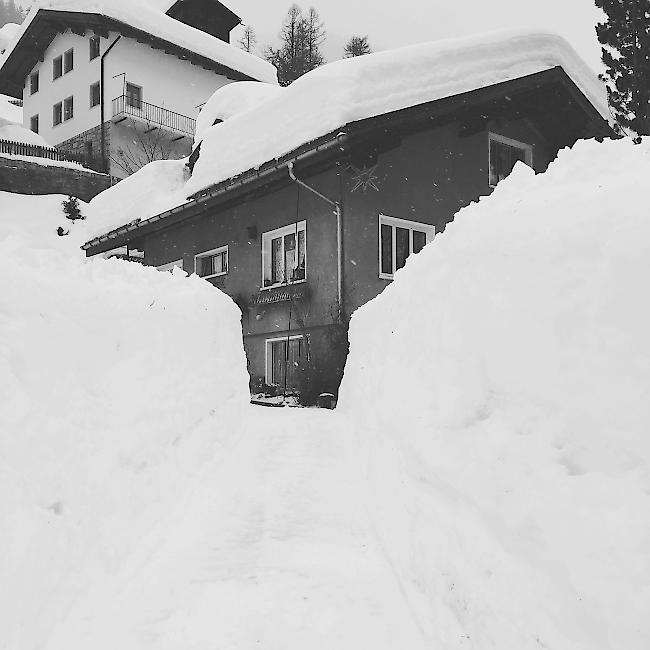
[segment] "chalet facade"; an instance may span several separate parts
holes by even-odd
[[[205,278],[231,296],[241,308],[244,338],[253,392],[268,390],[299,390],[309,403],[321,392],[337,393],[347,353],[347,328],[352,312],[382,292],[409,257],[434,240],[461,208],[487,194],[521,161],[542,173],[561,147],[571,146],[578,138],[603,137],[612,134],[606,120],[560,66],[533,74],[349,123],[264,165],[214,185],[191,197],[191,201],[166,213],[121,227],[86,244],[88,256],[126,245],[144,251],[146,264],[167,270],[175,265]],[[419,299],[436,301],[434,287],[430,295]]]
[[[160,10],[146,5],[138,9],[138,22],[123,8],[124,2],[106,3],[106,13],[89,13],[75,9],[75,4],[61,0],[59,9],[40,9],[31,13],[25,29],[0,61],[0,92],[23,100],[24,126],[40,134],[52,146],[85,158],[92,169],[123,178],[153,159],[186,157],[191,151],[196,117],[202,104],[221,86],[239,80],[275,80],[275,68],[229,44],[230,31],[241,22],[239,17],[216,0],[162,0]]]

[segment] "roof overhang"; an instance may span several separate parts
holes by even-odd
[[[149,234],[201,215],[206,209],[233,203],[255,194],[270,192],[290,182],[287,166],[291,161],[301,175],[313,174],[344,160],[374,155],[398,146],[403,137],[444,123],[458,122],[461,135],[467,136],[484,129],[492,119],[537,116],[547,138],[558,147],[569,144],[581,137],[609,137],[615,135],[611,127],[560,66],[548,70],[465,93],[350,123],[261,166],[216,184],[190,197],[186,203],[151,218],[134,221],[87,242],[83,247],[89,257],[138,240]],[[565,108],[561,120],[555,111],[560,105]]]
[[[119,33],[184,60],[237,81],[254,80],[252,77],[209,58],[105,15],[94,13],[63,11],[40,9],[36,14],[0,69],[0,92],[21,99],[25,80],[37,62],[41,61],[45,51],[57,35],[69,29],[74,33],[82,35],[89,30],[106,38],[111,31]]]

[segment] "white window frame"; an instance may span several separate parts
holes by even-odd
[[[169,272],[173,271],[173,269],[177,267],[183,270],[183,261],[184,260],[180,259],[156,267],[158,271],[165,272]]]
[[[413,251],[413,229],[426,234],[426,244],[430,243],[434,238],[436,233],[435,226],[430,224],[402,219],[380,213],[378,221],[378,253],[379,279],[392,280],[396,271],[396,243],[395,228],[398,227],[409,230],[409,250]],[[389,274],[382,272],[382,248],[381,231],[382,225],[387,225],[393,228],[391,257],[392,255],[392,266],[393,272]]]
[[[289,336],[283,336],[267,339],[265,339],[265,383],[270,386],[274,384],[271,383],[272,379],[272,358],[270,352],[271,344],[282,341],[289,342],[294,340],[305,339],[305,335],[291,335]]]
[[[524,150],[525,163],[533,169],[534,146],[528,143],[526,143],[510,138],[501,135],[493,132],[488,132],[488,182],[490,187],[496,187],[499,181],[493,182],[492,173],[492,149],[491,144],[493,141]]]
[[[308,261],[307,248],[307,236],[306,219],[274,230],[262,233],[262,261],[261,290],[267,290],[291,284],[297,284],[306,282]],[[284,261],[284,236],[298,233],[304,230],[305,252],[304,250],[305,266],[305,277],[297,280],[284,281],[265,286],[265,273],[267,266],[267,261],[270,269],[271,261],[271,240],[278,238],[282,238],[282,258]],[[298,255],[296,254],[296,265],[293,270],[298,269]],[[298,250],[298,237],[296,237],[296,253]]]
[[[227,275],[229,271],[229,249],[228,245],[227,245],[199,253],[194,258],[194,273],[203,279],[209,279],[217,277],[221,277]],[[226,271],[204,276],[200,276],[198,272],[198,260],[207,257],[211,257],[224,252],[226,253]]]

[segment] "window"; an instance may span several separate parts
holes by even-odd
[[[306,277],[306,220],[262,234],[262,265],[263,275],[262,284],[263,288],[269,288],[283,284],[304,281]]]
[[[63,120],[63,104],[60,102],[53,106],[53,126],[61,124]]]
[[[100,83],[96,82],[90,86],[90,108],[92,108],[99,105],[101,100]]]
[[[266,340],[266,384],[284,387],[286,385],[287,389],[296,390],[300,388],[300,370],[303,360],[306,355],[305,342],[302,336],[287,336],[280,338]]]
[[[93,60],[98,57],[99,57],[100,53],[100,36],[91,36],[89,42],[89,60]]]
[[[177,267],[183,271],[183,260],[177,260],[172,262],[158,266],[156,269],[162,272],[173,272],[173,269]]]
[[[127,82],[126,87],[126,104],[129,106],[140,109],[142,108],[142,87],[132,84]]]
[[[55,80],[62,76],[63,72],[63,56],[58,56],[53,59],[53,79]]]
[[[39,132],[39,116],[38,114],[33,116],[30,119],[30,127],[31,131],[38,134]]]
[[[39,73],[38,71],[33,73],[30,76],[30,94],[32,95],[38,92],[39,90]]]
[[[64,53],[63,68],[63,73],[65,74],[73,70],[74,64],[74,54],[73,49],[69,49]]]
[[[427,224],[399,219],[383,215],[379,215],[379,277],[383,279],[392,279],[395,272],[403,267],[410,254],[420,252],[428,242],[433,240],[435,233],[435,227]]]
[[[224,246],[219,248],[199,254],[195,258],[195,270],[196,274],[203,278],[209,278],[222,276],[228,273],[228,246]]]
[[[74,115],[74,109],[73,96],[64,99],[63,113],[63,117],[64,121],[72,119]]]
[[[516,162],[521,161],[532,167],[533,163],[533,147],[531,145],[507,138],[490,132],[489,137],[489,186],[494,187],[500,181],[507,177],[511,172]]]

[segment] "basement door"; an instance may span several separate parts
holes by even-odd
[[[300,379],[300,366],[304,351],[304,343],[302,335],[275,339],[266,340],[267,374],[266,380],[267,384],[274,385],[284,388],[285,384],[285,376],[287,390],[295,391],[299,389]]]

